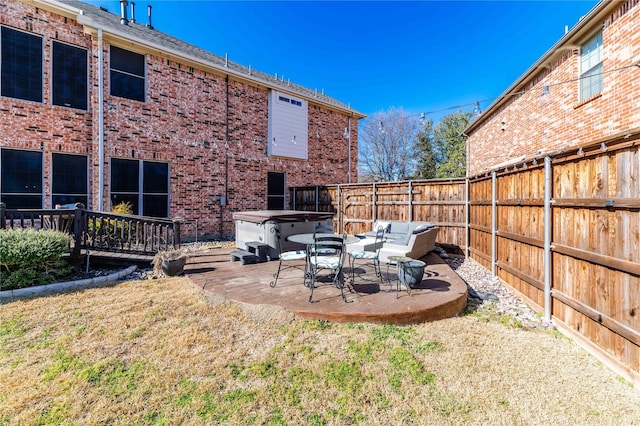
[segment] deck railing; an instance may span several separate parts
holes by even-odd
[[[6,209],[5,203],[0,203],[0,229],[20,228],[47,229],[57,230],[72,235],[71,252],[72,257],[80,257],[82,250],[139,255],[153,255],[160,250],[180,247],[180,222],[176,220],[101,212],[86,210],[82,204],[78,203],[67,208],[49,209]]]

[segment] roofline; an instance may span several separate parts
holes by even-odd
[[[584,33],[592,29],[594,25],[609,13],[609,8],[617,6],[615,0],[600,0],[590,11],[575,24],[573,28],[562,37],[539,59],[513,83],[483,112],[481,116],[468,126],[462,133],[468,135],[475,130],[493,111],[497,109],[506,102],[511,94],[518,91],[525,85],[531,81],[542,69],[547,67],[567,50],[579,47],[580,39],[584,37]]]
[[[60,2],[55,0],[30,0],[25,3],[32,3],[38,7],[48,10],[54,9],[53,10],[68,17],[76,17],[84,14],[83,10]]]
[[[74,19],[85,28],[85,32],[95,35],[100,28],[103,32],[103,36],[127,43],[134,43],[147,50],[154,51],[158,54],[178,58],[188,63],[218,74],[231,76],[243,82],[276,90],[304,98],[312,104],[317,104],[357,119],[364,118],[368,116],[349,107],[340,102],[323,94],[321,95],[334,101],[332,102],[326,101],[309,89],[303,86],[297,85],[301,90],[286,88],[291,83],[282,81],[282,85],[270,84],[265,73],[255,70],[255,72],[265,76],[262,78],[252,75],[250,68],[243,72],[246,67],[227,61],[224,57],[225,64],[234,65],[242,70],[219,64],[189,55],[175,49],[119,31],[113,26],[105,27],[96,22],[81,9],[66,4],[56,0],[21,0],[26,3],[31,3],[38,7],[55,12]],[[216,56],[211,52],[201,49],[209,54]],[[304,91],[308,91],[309,95],[305,96]],[[181,42],[189,44],[181,39]]]

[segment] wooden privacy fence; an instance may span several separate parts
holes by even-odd
[[[466,204],[467,183],[465,179],[452,179],[450,180],[410,181],[383,183],[353,184],[305,187],[292,188],[290,196],[291,208],[295,210],[320,211],[335,212],[334,225],[337,231],[355,234],[372,230],[375,220],[420,221],[430,222],[439,226],[438,243],[463,249],[467,247]]]
[[[81,255],[81,250],[89,250],[93,253],[98,252],[139,255],[154,255],[158,251],[180,246],[180,222],[173,220],[92,211],[84,209],[83,205],[79,203],[68,209],[6,209],[4,203],[0,203],[0,229],[17,228],[52,229],[71,234],[73,238],[71,247],[72,251],[71,255],[72,259],[79,259]]]
[[[487,175],[470,178],[469,199],[469,255],[497,275],[569,334],[621,373],[636,381],[640,378],[640,158],[638,150],[639,140],[637,133],[509,165]]]
[[[640,152],[640,130],[606,140],[510,164],[481,176],[458,180],[355,184],[293,189],[290,200],[292,209],[336,212],[335,225],[338,232],[356,233],[371,230],[374,220],[430,221],[441,227],[437,243],[456,246],[500,278],[538,310],[617,371],[640,383]]]

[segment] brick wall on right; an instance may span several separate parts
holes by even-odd
[[[593,32],[602,27],[603,33],[603,89],[600,93],[586,100],[580,100],[580,52],[576,46],[565,47],[560,57],[540,70],[534,78],[516,95],[511,95],[499,109],[481,117],[482,123],[468,135],[467,161],[468,177],[486,173],[494,166],[525,156],[529,157],[554,152],[564,148],[582,145],[639,128],[640,124],[640,67],[632,65],[640,61],[640,5],[633,2],[621,2],[619,9],[602,22],[594,23]],[[543,86],[549,86],[548,94],[543,95]]]

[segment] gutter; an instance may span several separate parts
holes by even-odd
[[[463,133],[468,134],[474,131],[479,125],[485,121],[484,117],[489,117],[493,111],[506,102],[509,97],[520,89],[538,74],[540,70],[545,68],[559,56],[567,50],[580,47],[569,41],[574,41],[582,36],[583,32],[587,31],[596,24],[596,19],[600,19],[601,15],[606,15],[610,6],[616,6],[620,4],[612,0],[601,0],[589,13],[579,20],[574,27],[555,43],[549,50],[512,84],[483,112],[481,116],[466,128]]]

